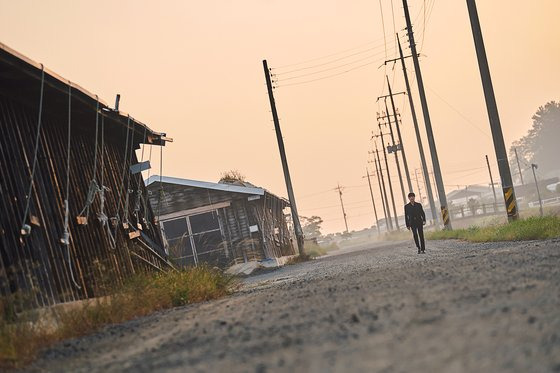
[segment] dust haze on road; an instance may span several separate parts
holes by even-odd
[[[560,239],[519,243],[496,243],[474,244],[455,241],[428,242],[427,254],[419,256],[411,242],[372,244],[370,248],[341,251],[325,257],[245,279],[239,291],[224,299],[170,310],[122,324],[110,326],[93,335],[61,343],[43,354],[28,371],[119,372],[187,371],[192,372],[438,372],[549,372],[560,371]]]

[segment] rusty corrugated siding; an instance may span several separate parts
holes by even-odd
[[[154,217],[149,203],[142,203],[136,220],[134,213],[136,193],[147,198],[147,192],[141,177],[130,175],[129,166],[138,162],[134,150],[154,134],[135,123],[131,125],[129,147],[125,149],[127,130],[119,113],[99,110],[98,130],[104,117],[104,148],[101,148],[101,133],[98,134],[97,180],[101,180],[101,158],[104,166],[103,178],[106,191],[105,213],[109,217],[121,216],[120,223],[110,228],[115,240],[114,246],[107,230],[96,217],[101,210],[99,195],[93,200],[88,225],[78,225],[76,218],[84,206],[94,171],[96,112],[96,101],[77,91],[72,103],[70,178],[69,196],[65,195],[66,182],[67,126],[68,95],[58,86],[63,83],[52,78],[44,87],[42,121],[37,152],[37,163],[30,200],[29,216],[25,221],[33,227],[29,236],[22,236],[20,232],[31,175],[37,130],[40,84],[33,67],[8,55],[2,49],[0,56],[0,296],[17,295],[20,307],[42,306],[102,295],[112,286],[138,271],[169,268],[159,230],[153,224]],[[141,223],[142,237],[131,239],[122,224],[126,212],[124,208],[127,194],[124,188],[132,191],[127,210],[131,223]],[[60,241],[64,231],[64,201],[68,197],[69,203],[70,259],[65,246]]]

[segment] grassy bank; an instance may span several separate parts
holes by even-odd
[[[84,303],[76,307],[58,310],[51,326],[40,325],[31,321],[29,316],[15,315],[10,299],[0,299],[0,306],[2,310],[0,317],[0,370],[20,367],[31,361],[39,350],[62,340],[81,336],[92,332],[106,325],[122,322],[152,313],[159,310],[217,298],[228,294],[233,284],[233,279],[217,270],[202,266],[181,271],[155,274],[141,274],[130,279],[124,284],[114,289],[111,296]]]
[[[306,253],[309,257],[314,258],[325,255],[326,254],[331,251],[339,249],[339,248],[336,243],[332,243],[327,246],[323,246],[316,244],[310,243],[306,243],[305,247],[305,251]]]
[[[475,226],[465,229],[459,229],[450,231],[440,230],[442,231],[431,232],[426,235],[428,239],[461,239],[473,242],[508,241],[546,239],[560,237],[560,217],[556,216],[546,216],[544,217],[532,217],[505,224],[498,224],[481,227]]]

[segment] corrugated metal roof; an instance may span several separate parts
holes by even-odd
[[[165,176],[161,176],[161,182],[171,184],[188,186],[192,187],[201,188],[224,191],[228,192],[248,194],[253,195],[264,195],[266,191],[265,189],[256,187],[247,187],[230,184],[217,183],[172,177]],[[152,175],[146,182],[146,186],[156,182],[160,182],[160,175]]]
[[[137,120],[124,112],[112,109],[105,101],[77,84],[66,79],[47,68],[43,64],[36,62],[6,45],[0,42],[0,61],[5,63],[35,79],[41,80],[41,70],[44,70],[45,80],[45,84],[52,86],[53,88],[67,92],[69,85],[74,92],[73,97],[95,108],[96,102],[99,102],[100,114],[104,115],[109,118],[113,119],[123,126],[127,124],[127,119],[130,118],[132,125],[137,127],[137,131],[142,134],[146,128],[147,134],[146,138],[141,142],[157,145],[165,145],[166,142],[174,141],[164,133],[154,131],[145,124]]]

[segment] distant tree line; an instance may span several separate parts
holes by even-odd
[[[540,107],[532,118],[532,126],[526,135],[513,143],[510,149],[509,155],[510,165],[514,179],[518,183],[520,183],[520,176],[518,170],[515,154],[515,150],[517,150],[525,183],[532,177],[531,172],[531,163],[538,164],[540,175],[560,175],[560,102],[551,101]]]

